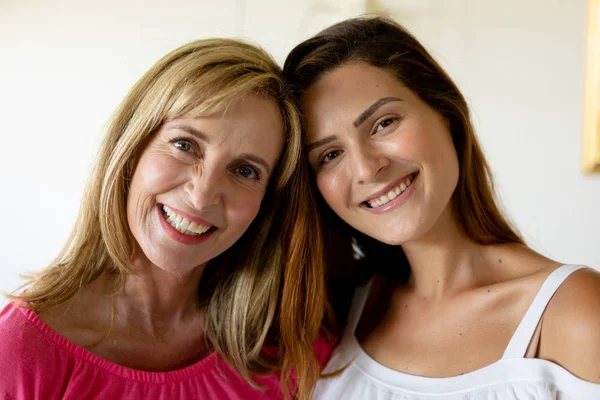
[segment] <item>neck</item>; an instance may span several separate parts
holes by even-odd
[[[449,205],[436,223],[428,233],[416,240],[402,244],[403,249],[411,266],[411,273],[408,283],[408,287],[421,297],[425,299],[435,300],[451,294],[460,292],[471,287],[477,283],[477,274],[483,262],[483,247],[474,242],[462,231],[453,215]]]
[[[198,296],[198,287],[205,265],[199,266],[183,274],[176,275],[166,271],[152,264],[144,255],[134,257],[134,265],[138,273],[127,276],[122,290],[117,293],[116,298],[117,315],[129,324],[134,323],[150,332],[155,332],[165,328],[170,328],[197,319],[202,313],[199,307]]]

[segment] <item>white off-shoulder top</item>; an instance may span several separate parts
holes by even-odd
[[[544,282],[509,343],[503,356],[499,361],[480,369],[459,376],[443,378],[423,377],[400,372],[383,366],[369,356],[361,347],[354,334],[367,298],[370,284],[357,289],[351,306],[347,328],[323,373],[328,373],[346,368],[336,377],[321,379],[317,386],[314,398],[330,400],[342,399],[347,400],[430,400],[434,399],[451,400],[542,400],[549,399],[564,400],[569,399],[600,400],[600,385],[585,381],[575,376],[560,366],[547,360],[524,357],[530,342],[547,305],[556,291],[569,275],[584,266],[564,265],[552,272]]]

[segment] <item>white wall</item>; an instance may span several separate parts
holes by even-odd
[[[294,44],[332,22],[363,12],[365,3],[358,0],[335,1],[221,0],[217,2],[182,0],[159,1],[3,0],[0,4],[0,209],[5,210],[0,237],[0,290],[12,290],[19,284],[18,273],[39,269],[51,261],[63,244],[75,219],[82,191],[105,121],[134,82],[162,55],[184,42],[208,36],[243,36],[262,44],[281,61]],[[600,267],[599,239],[600,217],[600,176],[583,176],[580,166],[583,88],[583,59],[586,1],[516,0],[388,0],[377,3],[389,9],[429,47],[460,85],[472,106],[479,134],[496,174],[504,203],[533,247],[557,259]]]

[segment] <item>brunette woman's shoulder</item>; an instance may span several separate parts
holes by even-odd
[[[558,289],[549,303],[543,317],[539,349],[538,353],[539,357],[557,363],[578,377],[591,382],[600,383],[600,272],[591,268],[585,268],[573,272]]]

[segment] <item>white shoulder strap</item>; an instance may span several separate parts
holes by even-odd
[[[508,345],[502,358],[504,359],[511,358],[522,358],[524,357],[541,318],[548,304],[557,290],[566,279],[574,272],[585,267],[577,265],[563,265],[555,270],[547,277],[516,330]]]

